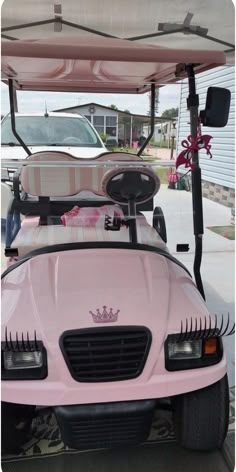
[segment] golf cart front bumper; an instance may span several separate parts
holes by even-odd
[[[68,447],[75,449],[87,449],[108,448],[126,445],[134,445],[144,442],[148,437],[150,430],[156,403],[155,400],[95,404],[87,405],[59,406],[54,408],[60,428],[63,441]]]

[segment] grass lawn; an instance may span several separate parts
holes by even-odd
[[[157,167],[159,168],[155,170],[158,175],[162,184],[167,184],[168,182],[167,176],[168,172],[168,168],[166,167]],[[125,148],[115,147],[114,149],[113,147],[113,152],[119,152],[137,154],[137,150],[133,148]],[[144,159],[146,159],[152,161],[158,161],[161,160],[157,157],[152,157],[147,154],[144,153],[143,155]]]
[[[160,179],[161,183],[162,184],[168,184],[168,177],[167,179],[168,171],[169,169],[166,167],[161,167],[157,169],[156,168],[156,172]]]
[[[227,225],[229,226],[218,226],[208,227],[206,228],[216,233],[217,234],[222,236],[230,240],[235,240],[235,226],[231,225]]]

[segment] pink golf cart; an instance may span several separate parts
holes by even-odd
[[[58,37],[53,40],[2,42],[2,76],[9,86],[12,132],[29,155],[20,165],[13,178],[13,198],[7,215],[5,252],[9,266],[2,276],[2,439],[4,449],[17,449],[28,438],[35,409],[41,406],[51,407],[56,416],[64,443],[74,449],[103,448],[141,443],[148,437],[154,413],[166,401],[172,410],[177,441],[186,448],[208,450],[222,446],[228,429],[229,397],[225,356],[221,336],[233,334],[234,328],[226,321],[210,314],[206,304],[200,270],[202,253],[203,218],[202,211],[201,176],[197,147],[187,156],[192,178],[193,216],[195,241],[194,280],[184,265],[168,252],[164,215],[159,207],[154,208],[154,198],[161,186],[156,163],[142,158],[143,150],[153,135],[155,112],[155,88],[188,77],[189,85],[188,108],[190,112],[191,135],[198,140],[199,125],[225,127],[228,118],[230,95],[227,89],[211,87],[208,92],[205,111],[198,112],[198,97],[195,86],[195,73],[225,64],[224,52],[168,49],[112,38],[70,40]],[[58,151],[31,153],[17,131],[14,118],[14,90],[49,91],[141,93],[151,90],[151,133],[137,154],[107,153],[86,160]],[[144,214],[147,210],[153,212],[153,225],[149,224]],[[188,250],[180,245],[179,250]]]

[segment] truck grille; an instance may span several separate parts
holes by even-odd
[[[63,333],[60,340],[61,349],[68,367],[73,378],[80,382],[98,382],[115,381],[131,379],[138,377],[143,371],[150,347],[151,341],[151,333],[146,327],[121,327],[113,328],[108,328],[96,328],[68,331]]]

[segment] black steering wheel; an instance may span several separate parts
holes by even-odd
[[[65,138],[61,141],[64,143],[75,143],[73,144],[79,143],[77,144],[81,143],[81,139],[73,136],[70,136]]]
[[[158,176],[149,168],[135,168],[114,169],[105,173],[102,183],[102,187],[105,194],[113,201],[120,204],[127,205],[132,200],[136,203],[144,203],[153,197],[158,191],[160,187],[160,181]]]

